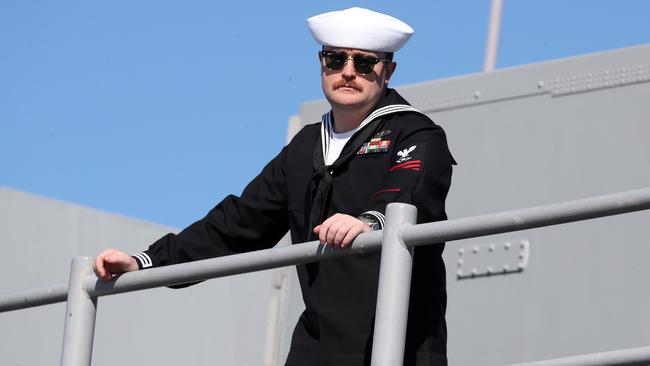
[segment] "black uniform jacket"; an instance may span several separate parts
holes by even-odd
[[[240,197],[230,195],[209,212],[207,216],[177,234],[168,234],[150,246],[148,250],[134,255],[141,267],[160,266],[267,248],[278,241],[289,229],[293,243],[315,240],[312,229],[332,214],[341,213],[375,219],[381,228],[386,205],[391,202],[413,203],[418,209],[418,223],[445,219],[445,199],[450,185],[453,160],[448,148],[444,131],[427,117],[413,109],[395,90],[389,89],[363,127],[353,135],[334,164],[325,167],[323,155],[327,149],[330,114],[325,115],[323,123],[305,126],[245,189]],[[306,307],[295,328],[287,365],[313,366],[318,365],[354,366],[369,365],[376,300],[380,252],[296,266]],[[415,248],[406,346],[405,365],[446,365],[446,327],[444,317],[446,305],[445,272],[441,256],[443,244]]]

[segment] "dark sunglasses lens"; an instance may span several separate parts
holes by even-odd
[[[343,68],[348,58],[348,54],[344,52],[321,51],[326,67],[331,70],[339,70]],[[365,75],[370,73],[373,71],[374,67],[380,60],[374,57],[361,55],[353,55],[353,61],[354,67],[357,72]]]
[[[354,59],[355,70],[362,74],[368,74],[372,72],[375,65],[380,61],[376,58],[368,56],[356,55],[355,54]]]
[[[342,68],[347,60],[347,54],[343,52],[323,52],[323,57],[327,68],[333,70],[338,70]]]

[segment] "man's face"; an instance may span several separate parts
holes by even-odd
[[[347,60],[341,69],[337,70],[331,70],[326,67],[323,57],[321,57],[321,71],[323,92],[333,109],[368,112],[378,101],[381,97],[396,66],[395,62],[379,62],[375,64],[371,71],[365,75],[355,70],[354,63],[351,58]],[[348,56],[353,56],[358,54],[382,59],[386,59],[386,54],[381,52],[376,52],[354,49],[325,47],[324,51],[346,52]]]

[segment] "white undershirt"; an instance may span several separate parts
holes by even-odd
[[[327,154],[327,158],[325,164],[330,165],[336,161],[340,155],[345,145],[350,138],[359,128],[358,127],[350,131],[342,133],[336,133],[333,129],[331,133],[332,133]]]

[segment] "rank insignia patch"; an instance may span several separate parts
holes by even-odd
[[[399,151],[398,150],[397,154],[399,157],[396,162],[397,163],[401,163],[408,160],[412,159],[412,156],[410,156],[410,153],[414,151],[417,147],[417,145],[414,145],[410,147]]]
[[[384,153],[388,151],[391,141],[392,140],[381,140],[381,137],[375,137],[368,142],[363,144],[357,153],[357,155],[360,155],[376,153]]]
[[[419,160],[410,160],[402,163],[397,164],[390,168],[389,171],[392,172],[396,170],[406,169],[418,171],[421,169],[421,161]]]
[[[420,142],[412,145],[408,144],[403,146],[399,146],[395,151],[395,155],[393,158],[393,165],[389,168],[389,172],[392,172],[404,170],[419,171],[423,169],[426,152],[426,143]]]

